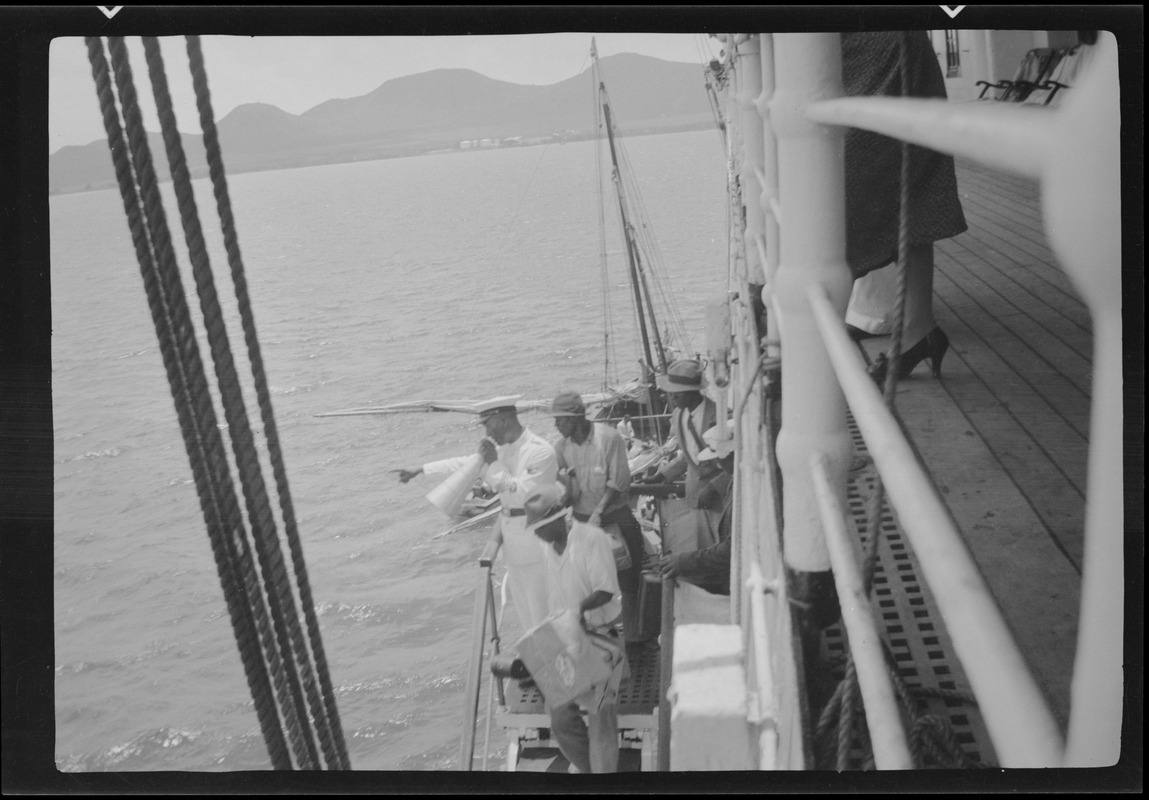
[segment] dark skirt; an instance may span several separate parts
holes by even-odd
[[[896,260],[898,243],[902,144],[898,139],[851,128],[845,135],[846,226],[847,230],[846,258],[855,279]],[[910,198],[909,231],[911,244],[930,243],[957,235],[967,229],[957,190],[953,158],[919,146],[910,146]],[[843,85],[847,96],[902,96],[899,60],[901,32],[842,33]],[[909,34],[910,96],[946,99],[944,78],[930,39],[923,30]]]

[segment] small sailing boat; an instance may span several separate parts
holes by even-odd
[[[661,268],[661,256],[644,211],[641,194],[614,119],[605,83],[601,76],[596,43],[592,38],[591,49],[596,129],[600,143],[605,144],[610,156],[609,175],[602,162],[602,147],[596,148],[596,162],[599,185],[600,268],[604,284],[604,357],[603,392],[609,398],[600,406],[599,421],[619,422],[627,418],[634,423],[634,433],[640,441],[663,443],[667,436],[666,396],[655,386],[654,375],[664,371],[676,353],[691,353],[689,339]],[[626,384],[620,384],[618,378],[613,314],[609,300],[609,289],[612,284],[605,243],[605,205],[603,185],[608,178],[613,186],[624,249],[635,324],[641,347],[640,374]],[[659,317],[667,324],[665,331],[659,331]]]
[[[655,376],[680,354],[692,353],[690,341],[663,271],[661,255],[644,208],[642,196],[616,123],[599,63],[596,43],[592,38],[591,47],[594,128],[597,142],[595,153],[598,194],[599,267],[603,291],[603,378],[598,392],[580,392],[593,421],[616,425],[626,420],[634,436],[629,443],[631,474],[639,474],[668,454],[667,437],[669,427],[666,398],[655,384]],[[321,417],[447,412],[474,413],[474,400],[440,399],[404,401],[381,406],[358,407],[315,414]],[[616,325],[624,314],[612,308],[611,289],[623,284],[629,288],[627,300],[639,349],[638,374],[624,380],[620,375]],[[468,529],[498,513],[499,497],[478,480],[456,516],[454,526],[440,535]],[[613,195],[622,242],[622,270],[607,257],[607,195]],[[515,404],[520,413],[549,410],[550,398],[520,400]]]
[[[591,419],[609,424],[626,423],[630,437],[629,467],[635,477],[671,454],[677,444],[669,436],[668,401],[654,380],[681,353],[691,353],[686,332],[660,269],[660,256],[642,208],[641,194],[629,164],[600,71],[596,45],[592,39],[591,50],[595,118],[599,145],[596,149],[599,194],[600,268],[604,288],[603,376],[602,391],[595,396],[582,395]],[[486,769],[490,753],[489,736],[493,725],[502,728],[507,739],[505,771],[566,772],[568,765],[550,731],[551,722],[539,689],[487,668],[500,659],[500,620],[496,612],[491,571],[495,554],[489,547],[480,559],[481,576],[476,589],[472,655],[465,698],[460,765],[465,771],[474,768],[481,684],[487,683],[486,723],[488,739],[481,752],[481,769]],[[656,646],[636,649],[628,655],[630,673],[618,689],[620,771],[648,771],[654,769],[659,728],[667,727],[664,676],[669,674],[665,651]],[[609,290],[619,282],[612,277],[605,240],[606,203],[604,185],[610,180],[622,236],[629,297],[641,350],[638,376],[620,384]],[[643,486],[643,497],[635,497],[635,516],[652,541],[661,538],[656,497],[677,491],[672,487]],[[639,609],[640,624],[659,628],[666,590],[658,579],[644,580],[646,590]],[[491,648],[486,654],[482,645],[489,635]],[[647,553],[657,552],[657,545],[650,544]],[[670,324],[661,330],[660,318]],[[610,162],[602,157],[605,148]]]

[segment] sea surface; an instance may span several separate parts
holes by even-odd
[[[454,413],[316,417],[325,412],[413,400],[475,400],[509,393],[545,399],[566,388],[595,393],[603,387],[603,297],[615,304],[620,373],[631,378],[636,358],[624,258],[612,197],[605,197],[610,276],[603,290],[594,142],[580,142],[231,175],[229,184],[254,312],[319,622],[352,766],[364,770],[456,770],[477,562],[486,531],[482,528],[434,538],[452,524],[423,497],[433,486],[424,477],[402,486],[393,470],[474,451],[479,436],[470,416]],[[55,517],[54,550],[56,761],[63,771],[227,771],[271,768],[220,587],[118,190],[51,197],[51,251]],[[703,303],[724,291],[727,259],[725,159],[717,132],[705,131],[624,139],[672,291],[696,350],[705,346]],[[247,363],[210,188],[205,179],[194,185],[241,375]],[[162,188],[190,302],[196,302],[170,183]],[[550,439],[556,435],[549,417],[528,413],[523,422]],[[253,391],[245,388],[249,416],[261,433]],[[497,737],[495,765],[506,745]]]

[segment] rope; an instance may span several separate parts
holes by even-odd
[[[302,633],[278,537],[220,308],[157,40],[146,36],[143,41],[164,141],[214,366],[263,580],[258,576],[235,489],[172,245],[123,40],[117,37],[108,42],[132,159],[127,159],[100,39],[89,38],[87,42],[110,147],[176,407],[236,638],[273,766],[277,769],[292,769],[287,741],[299,767],[319,768],[312,724],[313,720],[329,768],[349,768],[326,670],[268,394],[224,186],[221,216],[264,421],[276,482],[317,667],[313,668]],[[222,164],[213,125],[211,137],[204,131],[218,201],[221,195]],[[200,56],[197,95],[202,119],[206,103],[206,85]],[[188,48],[194,71],[199,42]],[[316,672],[323,689],[323,700],[315,688]],[[309,721],[303,695],[305,689],[312,717]]]
[[[148,228],[157,252],[160,278],[169,299],[169,306],[180,352],[187,353],[192,363],[184,372],[191,380],[191,396],[183,398],[200,417],[200,437],[205,443],[207,461],[223,506],[221,517],[231,534],[228,541],[232,548],[232,557],[248,599],[264,649],[274,653],[266,612],[251,557],[228,466],[227,457],[219,434],[209,389],[195,342],[194,330],[183,293],[161,199],[131,75],[126,48],[122,38],[109,38],[109,45],[138,180],[143,194]],[[282,700],[283,686],[278,663],[274,660],[270,665],[276,691]],[[290,726],[287,733],[297,757],[302,757],[299,742]]]
[[[180,283],[164,282],[146,212],[134,184],[139,173],[141,186],[149,196],[148,212],[162,214],[162,205],[156,206],[154,176],[122,40],[108,40],[116,67],[116,81],[128,129],[127,141],[119,120],[103,45],[98,37],[85,38],[108,141],[162,355],[206,523],[213,552],[249,686],[273,766],[277,769],[291,768],[291,759],[279,724],[269,674],[258,650],[256,623],[250,606],[244,602],[240,556],[233,543],[243,535],[225,522],[225,484],[221,483],[207,452],[207,441],[217,429],[210,402],[206,409],[193,403],[192,377],[203,375],[194,337],[179,337],[172,311],[187,313]]]
[[[200,225],[192,187],[171,101],[158,42],[154,37],[143,37],[143,43],[181,219],[188,247],[225,416],[262,574],[268,587],[267,598],[278,646],[283,654],[298,652],[297,619],[284,574],[275,527],[235,367]],[[284,660],[284,677],[293,702],[287,706],[287,724],[301,762],[311,767],[317,763],[317,753],[310,732],[296,716],[303,703],[299,672],[291,658]]]
[[[187,49],[212,183],[250,361],[282,515],[312,653],[315,660],[322,699],[321,704],[315,700],[313,691],[308,687],[313,716],[320,721],[325,715],[328,723],[319,726],[320,740],[328,765],[340,769],[351,769],[321,637],[289,487],[252,310],[229,195],[199,37],[188,36]],[[306,675],[309,682],[312,674],[309,670]]]

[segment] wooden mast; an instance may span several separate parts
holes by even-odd
[[[641,267],[639,252],[626,211],[626,204],[616,146],[614,139],[612,118],[604,84],[599,77],[597,51],[593,38],[591,51],[595,82],[598,88],[612,163],[612,176],[617,196],[622,231],[626,247],[631,284],[645,361],[642,382],[650,388],[649,405],[651,415],[661,413],[663,404],[657,400],[657,394],[653,386],[653,371],[660,368],[663,373],[667,368],[665,350],[658,332],[649,292]],[[654,351],[651,346],[651,330],[654,338]],[[647,316],[650,320],[648,329]]]

